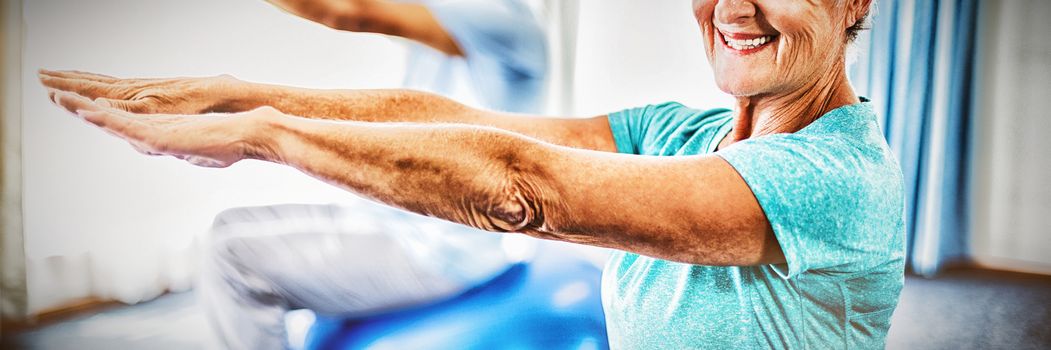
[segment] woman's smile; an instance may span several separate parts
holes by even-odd
[[[720,30],[718,32],[724,47],[733,53],[743,55],[754,53],[776,42],[779,36],[778,35],[756,34],[731,33]]]

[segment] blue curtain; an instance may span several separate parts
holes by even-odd
[[[913,272],[926,276],[933,276],[944,266],[967,259],[970,215],[970,174],[975,106],[978,20],[979,0],[878,0],[871,19],[871,30],[859,37],[857,61],[851,72],[851,78],[859,93],[870,98],[882,118],[882,128],[889,143],[899,159],[906,182],[906,223],[908,235],[908,262]]]

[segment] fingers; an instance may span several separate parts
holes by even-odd
[[[149,147],[137,142],[132,141],[128,141],[129,145],[135,150],[141,154],[151,156],[162,156],[163,154],[156,152],[152,151]]]
[[[77,113],[81,118],[97,126],[108,134],[124,139],[134,150],[144,155],[157,156],[165,155],[157,151],[142,139],[141,125],[134,125],[137,123],[132,118],[115,113],[103,111],[78,110]]]
[[[54,96],[55,102],[66,110],[79,116],[85,120],[123,138],[136,140],[141,139],[141,133],[132,127],[135,120],[129,115],[121,111],[97,105],[91,100],[75,94],[63,91],[55,91]]]
[[[51,88],[47,88],[49,98],[52,102],[57,104],[56,96],[59,91],[60,90],[58,90]]]
[[[80,110],[91,111],[100,111],[105,110],[105,107],[97,106],[92,100],[76,94],[64,91],[54,90],[50,90],[49,94],[54,102],[68,111],[75,114]]]
[[[95,103],[100,106],[113,108],[135,113],[143,114],[152,112],[150,101],[145,99],[133,100],[123,100],[104,98],[100,97],[95,99]]]
[[[180,147],[169,144],[173,139],[164,140],[168,137],[174,137],[171,134],[157,131],[157,126],[172,122],[165,119],[178,118],[177,116],[135,116],[129,113],[101,106],[84,97],[62,91],[54,92],[55,100],[66,109],[73,111],[84,120],[93,124],[110,134],[124,139],[138,152],[146,155],[155,156],[167,155],[184,160],[194,165],[205,167],[222,168],[230,166],[234,161],[225,161],[192,153],[188,153]],[[104,104],[114,101],[99,101]]]
[[[136,145],[146,146],[144,134],[145,134],[144,125],[127,115],[108,111],[103,111],[79,110],[77,113],[80,117],[114,135],[122,138]],[[147,149],[147,146],[142,148]]]
[[[124,139],[138,153],[150,156],[171,156],[198,166],[219,168],[229,166],[230,164],[205,157],[181,154],[158,148],[153,144],[158,140],[150,140],[145,137],[148,126],[128,116],[107,112],[82,111],[78,114],[88,121],[114,136]]]
[[[71,70],[61,71],[54,71],[43,69],[38,70],[38,74],[58,78],[87,80],[105,83],[114,83],[122,80],[122,79],[106,75],[94,73]]]
[[[39,74],[39,78],[42,84],[46,87],[59,90],[72,92],[84,96],[91,98],[105,97],[112,98],[121,98],[119,90],[112,84],[89,80],[65,78]]]

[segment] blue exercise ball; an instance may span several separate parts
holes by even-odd
[[[608,349],[604,318],[600,298],[601,270],[592,263],[563,250],[541,249],[532,261],[515,265],[494,279],[448,300],[415,308],[359,319],[327,319],[320,316],[307,334],[306,349],[328,350],[337,349],[569,349]]]

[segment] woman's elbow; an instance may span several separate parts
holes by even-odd
[[[545,174],[543,161],[532,156],[541,152],[526,152],[520,148],[499,152],[494,158],[501,177],[495,182],[499,183],[493,193],[492,200],[484,206],[483,211],[488,222],[499,231],[512,232],[549,231],[548,211],[552,209],[557,193],[550,189],[550,177]]]

